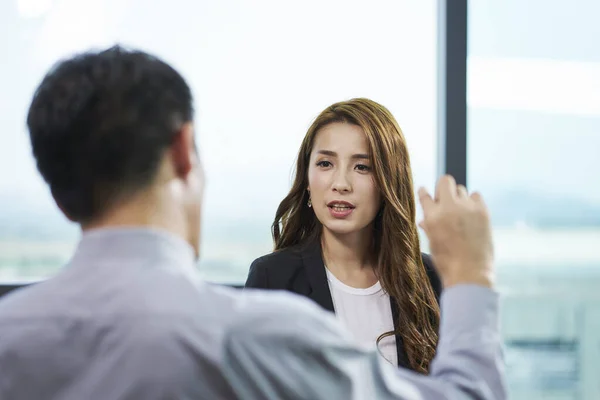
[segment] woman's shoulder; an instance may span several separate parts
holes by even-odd
[[[283,272],[286,271],[294,270],[302,266],[303,259],[311,250],[305,245],[296,245],[286,248],[277,250],[259,257],[254,260],[251,265],[251,270],[259,270],[264,273],[268,273],[274,270]]]
[[[287,248],[273,251],[273,252],[263,255],[255,259],[252,263],[252,265],[259,266],[263,268],[267,268],[273,265],[277,265],[283,262],[288,263],[297,259],[299,260],[301,256],[300,250],[296,247]]]
[[[305,246],[295,246],[278,250],[271,253],[259,257],[253,261],[250,267],[249,273],[245,287],[249,287],[267,289],[288,289],[293,286],[292,282],[298,282],[298,279],[302,280],[306,277],[302,272],[304,268],[304,261],[309,251]]]

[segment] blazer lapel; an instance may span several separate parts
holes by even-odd
[[[311,287],[311,292],[308,296],[325,309],[334,312],[334,308],[322,255],[320,242],[318,240],[309,244],[302,252],[302,256],[304,267],[306,271],[309,283]]]

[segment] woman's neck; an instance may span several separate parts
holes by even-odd
[[[362,232],[356,232],[351,234],[339,235],[332,232],[324,227],[321,238],[321,243],[324,261],[327,268],[337,279],[350,286],[360,288],[370,287],[378,281],[373,268],[375,261],[373,255],[371,231],[367,228]]]

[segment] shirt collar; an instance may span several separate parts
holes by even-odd
[[[196,273],[196,263],[194,251],[191,245],[181,238],[166,231],[144,228],[133,227],[129,228],[104,228],[84,231],[69,265],[74,266],[82,265],[115,264],[121,268],[127,264],[132,264],[158,265],[169,268],[181,268],[187,273]]]

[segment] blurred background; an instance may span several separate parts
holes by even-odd
[[[49,67],[59,59],[90,47],[99,48],[118,43],[150,51],[174,65],[188,80],[196,96],[198,139],[208,178],[204,210],[201,272],[207,280],[230,285],[243,285],[251,260],[272,250],[270,228],[277,206],[290,187],[296,152],[312,119],[329,104],[355,97],[368,97],[388,107],[396,117],[408,141],[416,186],[432,187],[447,164],[439,155],[456,144],[446,128],[444,113],[457,101],[466,122],[465,156],[458,155],[469,189],[481,191],[491,207],[503,304],[502,314],[511,399],[600,400],[600,145],[600,23],[600,3],[596,0],[502,0],[441,1],[427,0],[305,0],[297,3],[272,0],[176,0],[148,2],[139,0],[1,0],[0,9],[0,285],[19,285],[50,277],[65,264],[77,241],[79,230],[60,215],[35,167],[25,126],[25,116],[33,91]],[[446,17],[455,12],[463,16],[466,49],[466,83],[461,89],[466,98],[446,96],[443,74],[450,59],[465,57],[444,46],[455,28]]]

